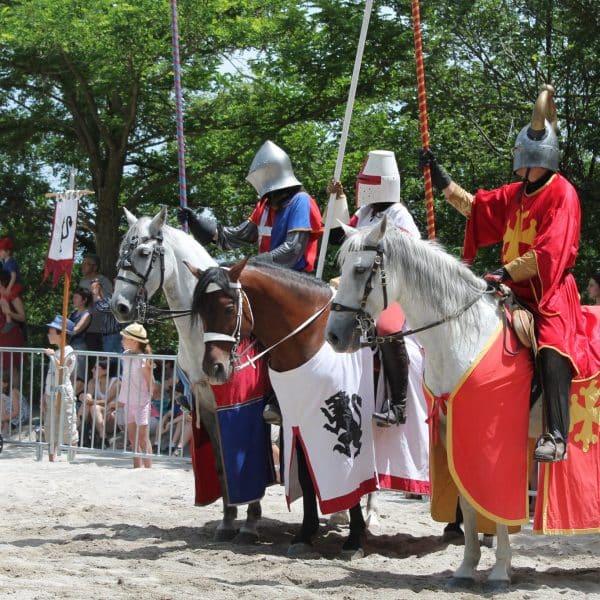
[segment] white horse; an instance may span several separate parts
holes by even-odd
[[[215,396],[201,368],[204,346],[202,332],[198,332],[198,326],[192,328],[189,313],[196,279],[185,265],[184,260],[204,269],[218,265],[204,248],[189,235],[166,224],[167,210],[164,206],[154,218],[146,217],[137,218],[128,210],[124,209],[130,227],[121,244],[118,266],[119,270],[111,304],[114,315],[121,323],[139,319],[140,300],[145,304],[145,299],[150,299],[161,286],[173,315],[178,334],[178,344],[177,363],[189,379],[196,405],[215,451],[215,458],[222,491],[226,490],[217,429]],[[238,507],[227,505],[224,491],[223,500],[223,518],[217,528],[215,539],[220,542],[232,539],[236,536],[235,522]],[[254,502],[248,505],[247,518],[236,541],[251,542],[258,539],[257,522],[261,515],[260,502]]]
[[[501,318],[498,302],[493,295],[486,293],[487,283],[475,276],[467,266],[446,253],[435,243],[417,240],[392,227],[386,229],[386,219],[371,229],[359,231],[345,226],[346,240],[340,251],[341,275],[339,287],[327,326],[327,339],[338,352],[352,351],[357,347],[360,332],[357,328],[357,316],[377,318],[387,302],[397,302],[401,305],[412,328],[416,329],[449,319],[415,334],[425,351],[425,383],[436,397],[452,392],[498,326]],[[455,580],[474,580],[481,554],[474,508],[461,495],[460,503],[464,517],[465,541],[464,560],[454,574]],[[487,580],[491,586],[503,586],[509,584],[511,553],[507,526],[496,522],[497,543],[496,562]],[[445,418],[440,410],[440,434],[445,445]],[[382,261],[385,261],[385,286],[382,286]]]

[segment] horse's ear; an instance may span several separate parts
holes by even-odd
[[[166,222],[167,214],[167,208],[163,205],[161,209],[157,215],[153,218],[149,225],[149,233],[151,237],[155,237],[159,234]]]
[[[199,268],[192,265],[188,262],[184,260],[183,261],[183,262],[193,275],[199,280],[204,273],[204,271]]]
[[[387,227],[387,215],[384,214],[380,222],[371,228],[368,233],[365,240],[365,245],[369,245],[376,246],[379,241],[384,237]]]
[[[123,207],[124,212],[130,227],[134,225],[137,221],[138,219],[125,207]]]
[[[346,224],[338,220],[339,225],[341,226],[344,232],[346,238],[349,238],[356,234],[358,230],[357,229]]]
[[[231,267],[228,272],[230,280],[233,282],[237,282],[241,274],[249,259],[248,255],[246,257]]]

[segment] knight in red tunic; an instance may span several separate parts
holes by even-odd
[[[559,156],[558,143],[553,123],[556,119],[552,86],[543,86],[534,109],[532,122],[518,134],[514,151],[513,172],[523,180],[490,191],[480,190],[474,196],[455,184],[429,151],[421,152],[420,165],[429,164],[434,185],[443,192],[449,202],[467,218],[463,255],[466,262],[472,262],[479,247],[502,242],[501,268],[484,276],[488,281],[506,284],[533,313],[539,350],[538,365],[543,390],[546,432],[537,441],[534,457],[537,461],[552,462],[566,459],[566,442],[569,431],[569,397],[572,378],[590,376],[597,372],[600,364],[600,340],[590,340],[587,335],[586,318],[581,309],[579,295],[571,269],[575,263],[579,245],[581,213],[576,189],[558,172]]]

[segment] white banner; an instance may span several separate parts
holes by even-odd
[[[44,280],[51,272],[53,276],[53,285],[57,283],[62,274],[71,273],[74,260],[75,240],[79,199],[81,195],[81,191],[67,191],[57,194],[56,204],[48,254],[45,267]]]

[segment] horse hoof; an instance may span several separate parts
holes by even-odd
[[[288,558],[297,559],[310,559],[321,558],[321,555],[314,548],[311,544],[300,542],[301,543],[292,544],[288,547],[287,554]]]
[[[233,540],[238,535],[238,531],[235,529],[216,529],[214,536],[213,541],[218,542],[229,542]]]
[[[451,577],[451,578],[446,586],[447,591],[462,590],[466,589],[468,590],[473,588],[475,584],[475,580],[471,578],[467,577]]]
[[[342,549],[342,558],[348,561],[353,561],[362,559],[365,555],[364,549],[362,547],[355,549]]]
[[[259,541],[259,537],[257,533],[253,532],[240,530],[240,531],[233,539],[233,544],[246,545],[250,545],[255,544]]]
[[[487,594],[506,593],[510,591],[510,581],[502,580],[488,580],[483,584],[483,593]]]

